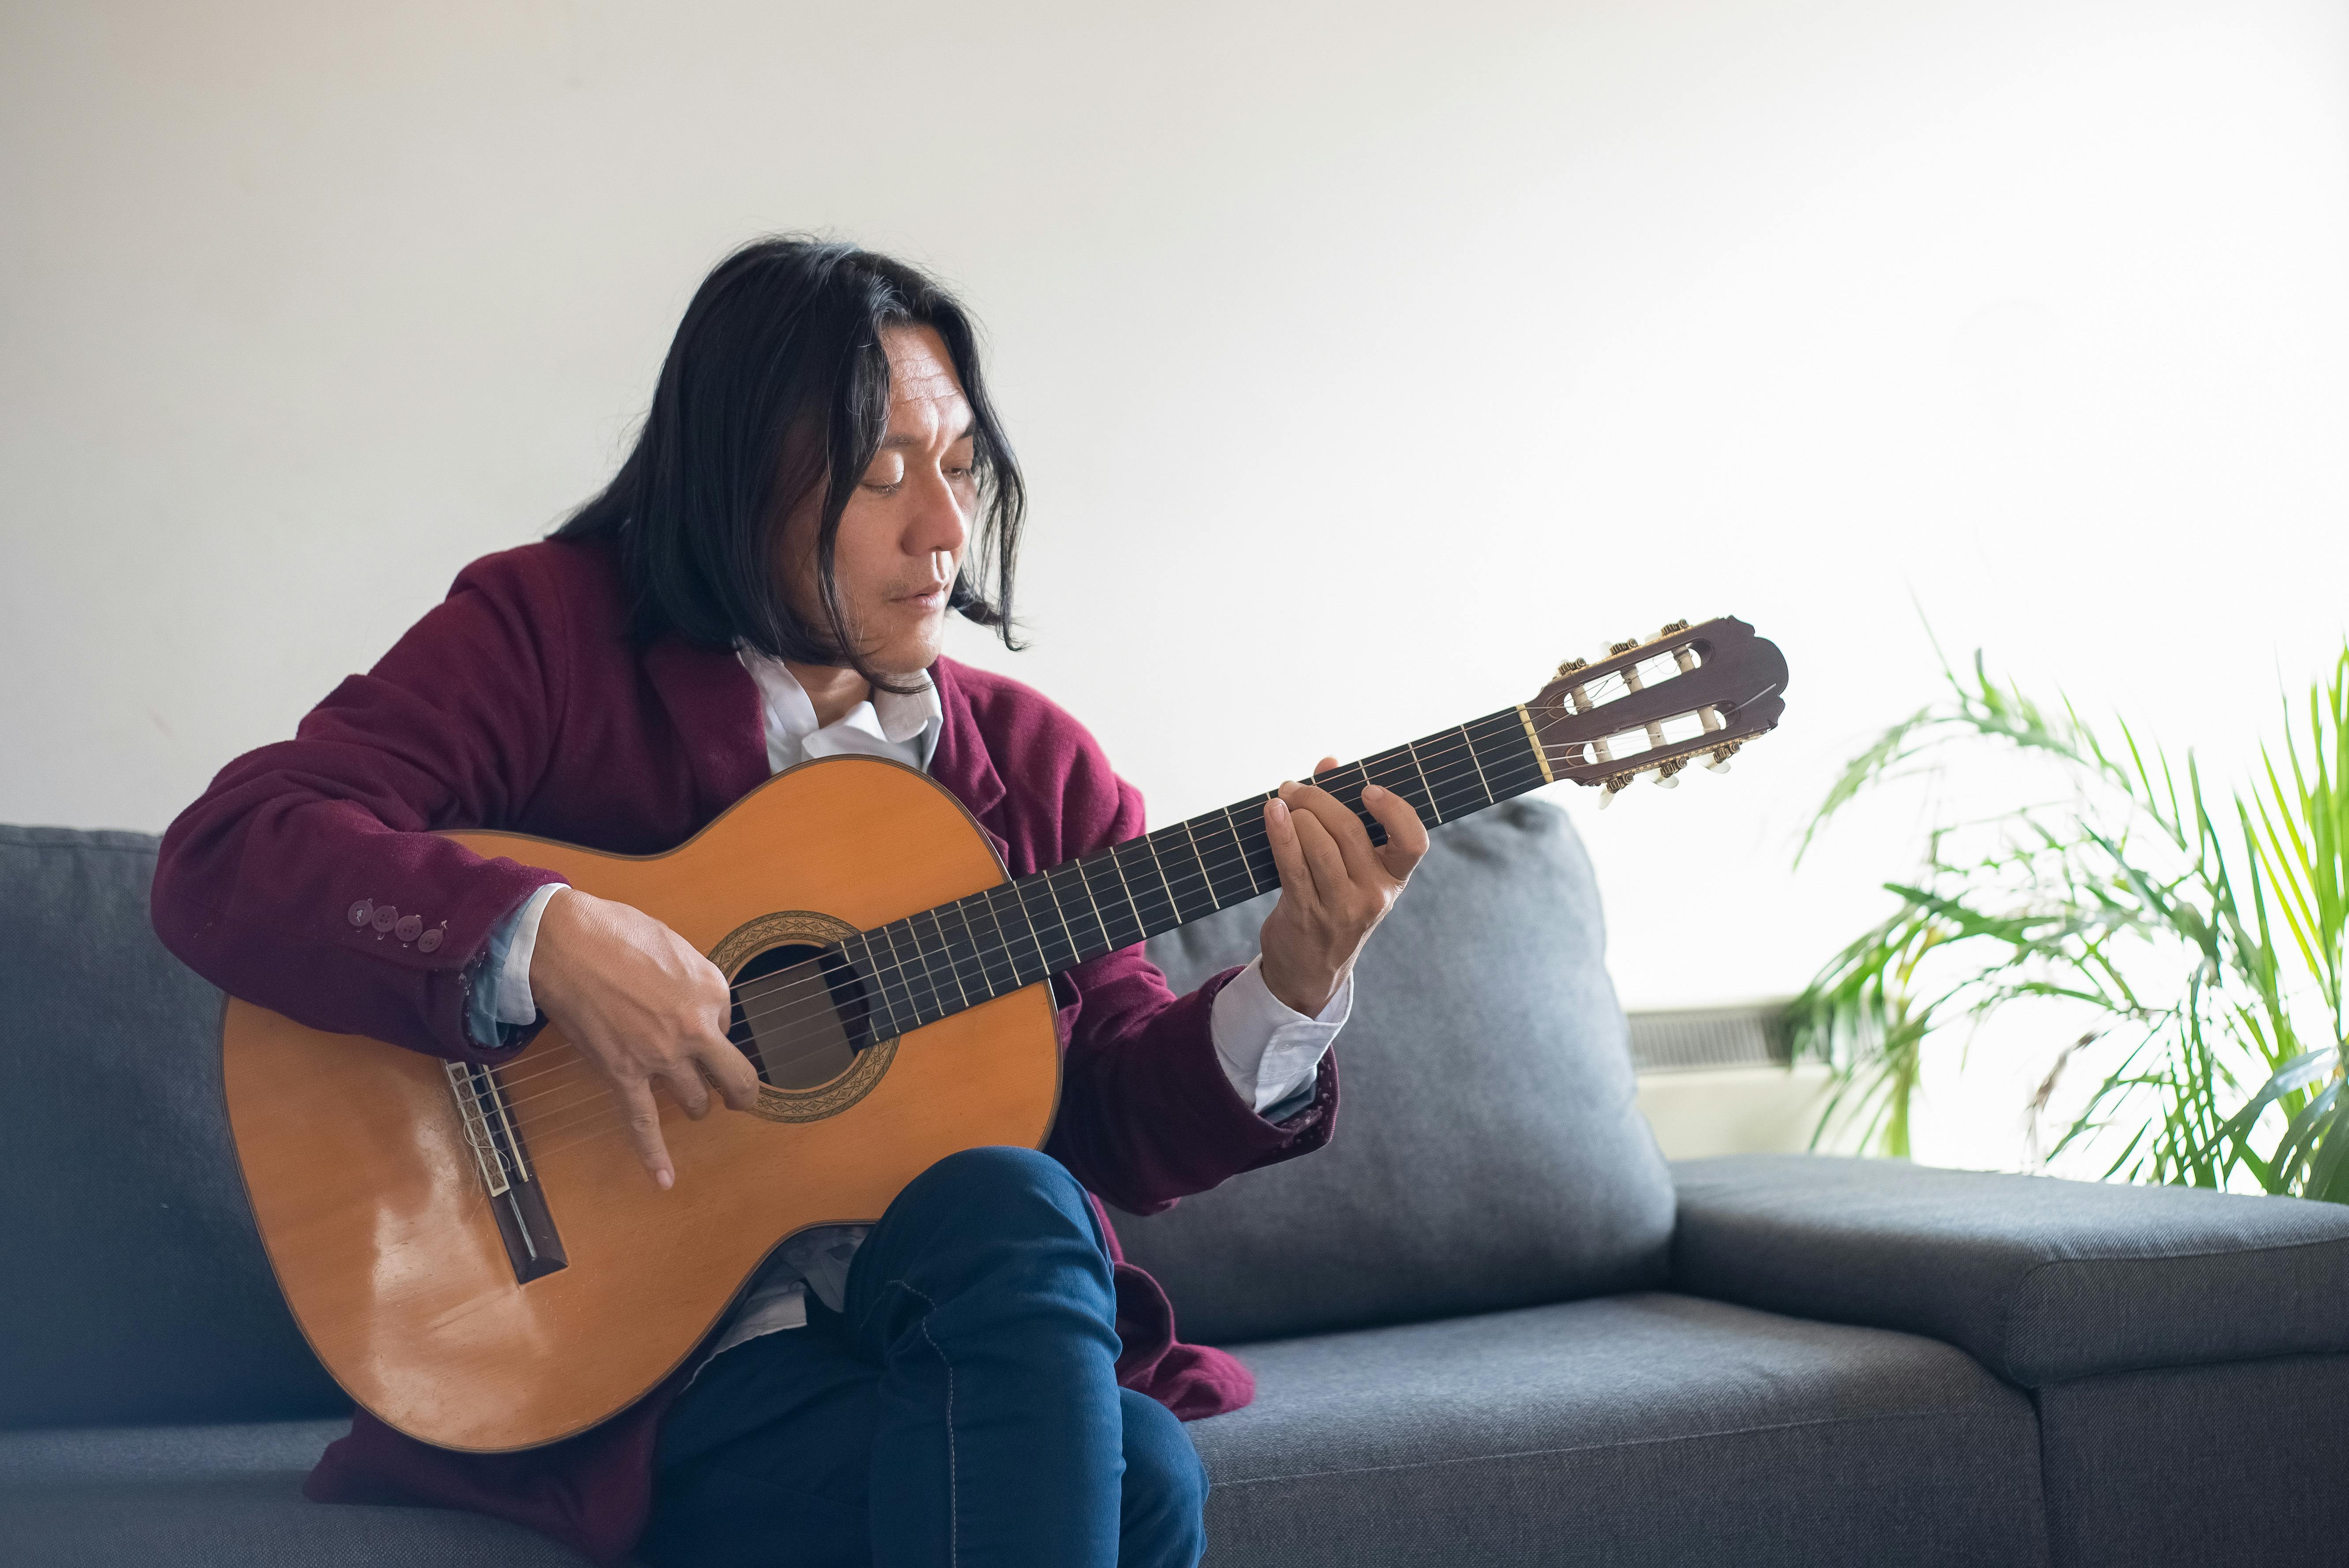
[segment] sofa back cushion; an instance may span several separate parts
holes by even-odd
[[[156,841],[140,834],[0,827],[0,1251],[7,1284],[0,1289],[0,1428],[237,1420],[330,1414],[349,1407],[302,1341],[274,1284],[248,1210],[228,1135],[221,1073],[221,996],[160,947],[147,913]]]
[[[1336,1044],[1341,1095],[1336,1138],[1321,1151],[1240,1177],[1149,1220],[1119,1215],[1116,1228],[1130,1257],[1166,1285],[1185,1338],[1231,1342],[1495,1310],[1657,1286],[1665,1281],[1675,1202],[1669,1172],[1635,1100],[1625,1023],[1604,965],[1604,927],[1589,861],[1563,812],[1545,803],[1517,800],[1440,829],[1408,889],[1360,959],[1353,1014]],[[1272,894],[1154,940],[1149,950],[1179,992],[1253,954]]]

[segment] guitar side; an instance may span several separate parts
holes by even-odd
[[[718,1109],[697,1124],[662,1096],[663,1127],[678,1181],[663,1193],[642,1172],[599,1076],[552,1026],[498,1072],[564,1262],[524,1284],[517,1274],[441,1060],[358,1037],[325,1034],[241,1000],[228,1003],[222,1042],[229,1116],[254,1213],[280,1285],[309,1344],[351,1398],[399,1431],[450,1449],[499,1452],[552,1442],[605,1420],[657,1385],[714,1326],[758,1265],[789,1234],[817,1224],[872,1222],[911,1178],[952,1151],[989,1143],[1040,1147],[1057,1109],[1059,1055],[1049,987],[1037,984],[908,1033],[861,1099],[810,1119],[781,1120]],[[469,849],[558,871],[580,889],[653,913],[706,954],[761,916],[804,910],[867,929],[1004,882],[1004,868],[958,801],[919,772],[875,758],[812,761],[775,777],[678,849],[653,857],[619,856],[506,834],[452,832]]]

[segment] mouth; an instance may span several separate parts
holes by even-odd
[[[893,603],[925,612],[942,610],[946,605],[948,594],[949,584],[938,583],[913,593],[897,596]]]

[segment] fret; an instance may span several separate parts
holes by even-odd
[[[1248,884],[1247,892],[1235,886],[1226,893],[1221,882],[1228,877],[1228,870],[1219,859],[1216,889],[1218,898],[1226,903],[1241,902],[1255,895],[1256,880],[1248,871],[1245,847],[1227,807],[1214,814],[1213,820],[1205,815],[1194,820],[1208,822],[1210,831],[1208,841],[1219,857],[1226,856],[1240,862],[1242,879]],[[1228,843],[1223,842],[1215,836],[1217,828]]]
[[[1092,887],[1090,878],[1085,872],[1083,860],[1073,862],[1077,877],[1103,942],[1102,952],[1112,951],[1117,945],[1111,937],[1106,922]],[[1052,873],[1049,871],[1046,874],[1049,881]]]
[[[916,992],[916,1015],[919,1023],[926,1024],[945,1016],[948,1009],[944,1006],[944,997],[923,945],[909,919],[893,923],[890,929],[893,951],[901,947],[911,955],[905,960],[903,965],[910,990],[917,982],[926,995]]]
[[[944,1007],[945,995],[930,962],[930,957],[910,918],[896,923],[904,928],[905,945],[913,952],[912,965],[917,965],[919,974],[929,993],[929,1006],[919,1010],[932,1015],[926,1022],[945,1016],[948,1009]]]
[[[1126,902],[1135,927],[1134,942],[1143,941],[1151,933],[1135,901],[1132,888],[1126,878],[1119,854],[1120,846],[1112,846],[1106,853],[1106,858],[1118,878],[1121,891]]]
[[[1081,961],[1071,929],[1061,908],[1059,898],[1050,881],[1049,872],[1040,872],[1020,880],[1013,885],[1019,892],[1022,910],[1027,912],[1032,926],[1037,917],[1028,900],[1025,889],[1029,884],[1040,884],[1053,906],[1060,944],[1069,953],[1069,961],[1066,965],[1053,963],[1047,957],[1047,973],[1057,973]],[[1038,944],[1040,953],[1045,952],[1040,940]]]
[[[916,975],[904,959],[895,930],[897,922],[877,928],[888,948],[892,973],[905,996],[905,1012],[916,1028],[928,1020],[925,1017],[920,997],[915,987]]]
[[[1231,808],[1227,806],[1221,810],[1226,824],[1232,835],[1235,846],[1238,852],[1243,871],[1247,876],[1252,898],[1262,892],[1250,864],[1247,847],[1236,820],[1232,816]]]
[[[1155,834],[1145,834],[1141,841],[1149,854],[1166,901],[1169,918],[1164,926],[1156,929],[1170,929],[1184,923],[1182,912],[1156,848]]]
[[[958,978],[964,960],[961,954],[967,951],[969,962],[976,969],[976,983],[966,986],[980,1003],[998,995],[987,962],[988,939],[981,935],[971,920],[972,898],[967,897],[939,908],[954,914],[962,934],[954,939]]]
[[[1187,820],[1181,824],[1199,869],[1213,911],[1220,911],[1224,905],[1215,883],[1214,876],[1197,842],[1195,833]]]
[[[1475,755],[1485,763],[1487,775],[1499,782],[1496,799],[1511,798],[1554,781],[1536,737],[1522,716],[1506,709],[1476,722],[1483,738],[1475,742]]]
[[[963,1007],[967,1008],[971,1005],[968,992],[964,985],[951,942],[947,936],[937,911],[934,909],[928,912],[937,936],[941,955],[954,982]]]
[[[920,1026],[918,1005],[908,976],[899,957],[888,927],[885,925],[876,929],[887,949],[886,965],[877,975],[886,995],[891,983],[895,983],[898,995],[890,997],[893,1018],[898,1021],[900,1029]]]
[[[1421,789],[1425,804],[1413,800],[1406,785],[1409,779],[1391,783],[1386,777],[1371,778],[1371,765],[1375,762],[1382,773],[1393,769],[1401,763],[1412,764],[1413,778],[1418,776],[1417,767],[1407,748],[1398,748],[1364,761],[1363,768],[1365,776],[1379,783],[1410,806],[1423,826],[1432,828],[1440,824],[1441,819],[1436,813],[1432,795],[1426,793],[1423,783]]]
[[[1487,806],[1496,803],[1488,781],[1485,779],[1482,764],[1476,754],[1475,739],[1469,734],[1467,727],[1464,723],[1459,730],[1472,764],[1475,769],[1479,784],[1485,794]]]
[[[1012,886],[1014,899],[1019,909],[1021,922],[1027,930],[1030,942],[1036,952],[1039,965],[1039,974],[1033,978],[1040,980],[1049,977],[1052,971],[1050,963],[1043,948],[1039,933],[1015,882]]]
[[[904,1026],[899,1023],[895,1008],[881,980],[879,967],[872,948],[869,933],[859,933],[854,939],[864,947],[865,970],[874,981],[873,999],[877,1000],[888,1016],[889,1031],[894,1036],[905,1033]],[[841,944],[844,952],[845,942]]]
[[[974,930],[974,946],[979,951],[982,974],[986,975],[989,995],[999,995],[1016,988],[1021,983],[1011,940],[1004,929],[994,904],[994,889],[990,887],[976,896],[988,914],[993,934],[991,942],[979,938]],[[1000,961],[1009,978],[1006,982],[999,983],[986,963],[990,949]],[[963,903],[967,905],[972,901],[966,899]]]
[[[1407,743],[1403,748],[1409,756],[1419,779],[1422,789],[1429,802],[1429,810],[1433,820],[1433,825],[1442,825],[1444,819],[1418,754],[1417,743]]]

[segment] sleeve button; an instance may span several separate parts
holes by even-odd
[[[376,907],[373,913],[371,923],[378,933],[390,933],[399,919],[397,906],[387,903]]]
[[[394,934],[403,943],[414,942],[420,934],[423,923],[419,916],[409,914],[400,919],[396,924]]]
[[[436,927],[423,932],[417,941],[416,944],[419,952],[429,954],[437,950],[441,944],[443,938],[443,929]]]
[[[374,907],[371,901],[362,899],[352,903],[346,913],[350,924],[355,927],[364,927],[368,924],[374,913]]]

